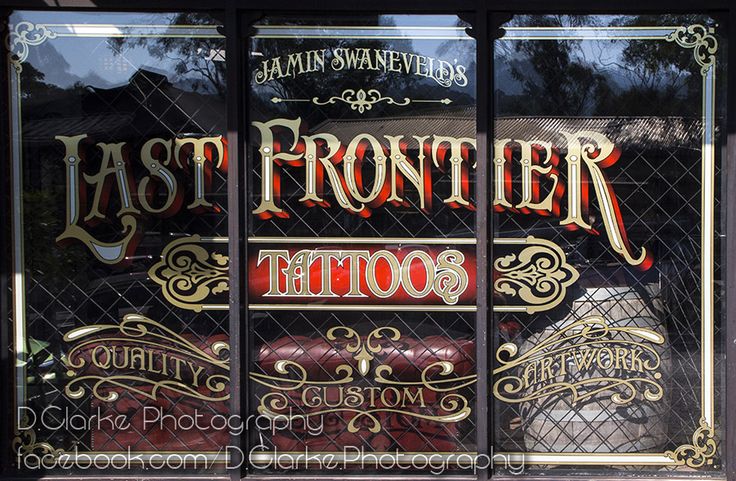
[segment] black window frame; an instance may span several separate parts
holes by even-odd
[[[243,47],[253,22],[266,15],[287,14],[318,16],[322,14],[455,14],[472,24],[471,34],[476,38],[477,84],[485,87],[477,90],[477,159],[487,158],[491,148],[494,113],[493,98],[493,32],[512,14],[631,14],[692,13],[718,14],[728,19],[728,44],[726,118],[727,135],[723,155],[727,186],[736,169],[736,3],[731,0],[701,0],[695,4],[685,0],[595,0],[583,3],[578,0],[456,0],[452,2],[431,0],[353,2],[342,0],[210,0],[204,4],[190,0],[20,0],[3,0],[0,34],[4,38],[7,32],[9,15],[14,10],[142,12],[205,11],[223,19],[226,46],[227,139],[230,146],[228,179],[230,282],[230,337],[239,341],[231,344],[231,362],[239,375],[248,371],[248,328],[242,324],[246,319],[247,292],[244,288],[247,264],[246,225],[246,187],[241,167],[245,165],[247,98]],[[724,278],[726,282],[725,333],[725,404],[723,409],[725,440],[721,447],[725,466],[721,476],[704,478],[736,481],[736,414],[732,420],[728,414],[736,411],[736,282],[727,282],[736,278],[736,255],[727,255]],[[492,346],[489,337],[493,314],[493,299],[488,295],[491,270],[493,227],[487,203],[479,202],[476,210],[477,262],[478,274],[476,327],[477,373],[489,372]],[[489,394],[477,396],[476,406],[478,454],[490,454],[493,417],[489,414],[493,401]],[[0,352],[1,378],[11,379],[13,360],[9,345],[7,296],[0,296]],[[233,471],[227,476],[179,475],[176,479],[267,479],[271,480],[302,479],[347,479],[340,475],[266,476],[244,471]],[[8,159],[9,134],[7,69],[3,69],[0,79],[0,110],[0,149]],[[249,413],[247,376],[235,375],[231,381],[231,413]],[[37,476],[10,471],[13,460],[9,449],[0,449],[0,474],[7,479],[37,479]],[[476,173],[476,197],[487,200],[490,187],[490,173],[486,163],[479,162]],[[736,227],[736,186],[726,190],[723,203],[728,206],[724,218],[727,233]],[[9,225],[9,180],[0,177],[0,225]],[[488,471],[479,471],[477,476],[443,476],[453,480],[492,479],[506,481],[516,477],[494,475]],[[12,439],[12,419],[0,415],[0,439]],[[0,289],[7,293],[12,272],[4,261],[0,278]],[[0,256],[8,250],[11,242],[9,231],[0,230]],[[479,393],[489,393],[488,378],[479,375],[477,387]],[[736,236],[726,236],[725,252],[736,253]],[[0,396],[0,412],[10,413],[9,396]],[[437,479],[430,475],[405,477],[414,481]],[[63,479],[94,479],[75,474]],[[149,476],[149,479],[175,479],[169,476]],[[664,480],[667,476],[636,478]],[[7,56],[7,46],[3,43],[3,52]],[[384,479],[397,479],[396,474]],[[600,478],[616,478],[608,474]]]

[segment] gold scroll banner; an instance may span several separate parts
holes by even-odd
[[[229,346],[225,336],[215,336],[203,341],[184,336],[153,320],[138,314],[127,314],[119,324],[98,324],[75,328],[65,334],[64,341],[72,344],[66,359],[67,374],[73,378],[65,387],[65,394],[72,399],[82,398],[90,387],[92,396],[102,401],[111,402],[118,400],[120,391],[127,391],[156,401],[161,390],[183,396],[211,402],[226,401],[230,396],[228,387],[230,371],[228,358]]]
[[[646,401],[659,401],[663,396],[660,350],[666,341],[663,335],[651,329],[634,325],[611,325],[601,316],[591,316],[568,324],[556,331],[520,350],[516,344],[509,342],[502,344],[495,353],[498,366],[492,373],[497,377],[492,387],[495,398],[508,403],[522,403],[539,400],[543,401],[553,397],[568,396],[570,405],[575,406],[597,396],[608,396],[615,405],[626,405],[635,400],[640,392]]]
[[[327,379],[310,377],[310,370],[297,360],[280,358],[272,364],[276,375],[266,372],[250,372],[250,380],[268,390],[260,395],[257,410],[261,415],[276,418],[295,412],[305,416],[317,416],[338,413],[344,413],[348,432],[355,433],[366,427],[372,434],[382,431],[382,415],[395,414],[437,423],[457,423],[469,417],[472,409],[463,389],[472,386],[477,380],[477,375],[456,372],[457,366],[448,360],[438,358],[422,369],[417,380],[400,380],[393,372],[393,367],[384,363],[372,364],[389,344],[398,350],[403,346],[400,331],[393,327],[378,327],[363,337],[348,326],[334,326],[325,333],[324,338],[332,342],[335,356],[342,356],[339,346],[352,355],[352,362],[348,360],[336,366]],[[340,392],[340,402],[328,401],[329,393]]]
[[[554,308],[564,300],[568,288],[578,280],[579,272],[569,264],[563,249],[550,240],[529,236],[525,238],[494,238],[494,246],[502,253],[494,262],[494,312],[511,312],[536,313]],[[204,310],[228,310],[226,294],[229,289],[228,276],[227,237],[203,238],[195,235],[174,240],[164,248],[160,261],[151,267],[148,273],[151,280],[160,285],[164,296],[172,305],[197,312]],[[283,238],[273,237],[248,239],[253,244],[280,244],[293,245],[309,243],[316,244],[327,242],[334,244],[396,243],[405,245],[458,244],[474,244],[476,239],[364,238]],[[370,306],[355,305],[351,306],[332,306],[336,308],[361,310],[370,309]],[[402,306],[393,306],[400,311]]]

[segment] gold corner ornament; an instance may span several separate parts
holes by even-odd
[[[105,402],[114,402],[120,397],[115,388],[129,391],[152,400],[157,400],[159,391],[163,389],[185,396],[209,402],[226,401],[230,396],[226,389],[229,382],[229,360],[219,357],[229,350],[229,344],[219,339],[206,346],[201,346],[159,323],[139,314],[127,314],[119,324],[102,324],[78,327],[66,333],[62,339],[68,343],[74,343],[67,356],[66,364],[69,376],[74,378],[65,386],[64,393],[72,399],[81,399],[86,393],[85,386],[90,385],[93,397]],[[149,387],[150,391],[141,387]]]
[[[353,89],[346,89],[338,96],[333,96],[325,100],[322,100],[316,96],[311,99],[290,99],[279,97],[272,97],[272,103],[293,102],[310,102],[315,105],[319,106],[330,105],[340,102],[347,104],[354,110],[361,114],[372,109],[374,105],[383,102],[390,105],[406,106],[412,103],[440,103],[446,105],[452,104],[452,100],[448,98],[438,99],[412,99],[405,97],[402,99],[395,99],[389,96],[384,96],[378,89],[358,89],[357,91]]]
[[[223,293],[229,290],[229,281],[228,277],[229,261],[228,256],[215,252],[209,251],[202,245],[203,241],[198,234],[174,240],[165,247],[161,255],[161,260],[150,268],[148,272],[151,279],[162,287],[163,296],[172,304],[178,307],[199,312],[204,308],[203,303],[209,296]]]
[[[30,46],[39,46],[47,40],[55,38],[57,34],[42,24],[36,24],[26,21],[22,21],[15,25],[13,29],[7,34],[6,43],[8,50],[9,60],[19,74],[22,70],[22,64],[28,57]]]
[[[699,468],[707,464],[709,465],[713,464],[713,459],[717,451],[717,443],[715,437],[715,430],[705,419],[701,417],[698,428],[694,433],[692,437],[692,444],[685,444],[680,446],[673,451],[665,451],[665,455],[675,461],[676,465],[681,466],[685,465],[691,468]]]
[[[718,47],[718,42],[714,34],[715,31],[713,27],[706,27],[700,24],[693,24],[693,25],[677,27],[674,31],[667,36],[666,40],[670,42],[675,42],[683,48],[694,48],[694,57],[696,61],[701,67],[701,74],[705,75],[710,68],[715,65],[715,57]]]
[[[53,447],[49,442],[38,442],[36,431],[32,427],[28,427],[30,422],[28,416],[24,415],[22,419],[21,425],[16,428],[15,434],[11,442],[12,449],[18,459],[33,459],[37,460],[37,464],[33,464],[28,467],[40,467],[43,459],[47,456],[57,458],[66,452],[64,449]]]
[[[517,253],[510,253],[495,259],[493,267],[498,277],[494,280],[494,288],[497,293],[524,300],[524,312],[530,314],[551,309],[563,301],[566,295],[568,287],[576,282],[579,277],[579,273],[572,265],[568,264],[565,253],[558,245],[551,241],[530,236],[525,239],[528,246]]]

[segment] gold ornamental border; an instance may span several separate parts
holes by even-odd
[[[218,30],[218,25],[173,25],[151,24],[128,25],[114,24],[36,24],[26,21],[11,24],[4,39],[7,50],[11,126],[10,131],[11,200],[12,214],[11,220],[13,277],[12,284],[12,303],[13,349],[15,364],[13,407],[14,413],[27,404],[26,366],[28,357],[26,350],[26,333],[25,270],[23,232],[23,164],[21,112],[21,74],[31,48],[42,44],[48,40],[67,37],[88,38],[225,38]],[[63,455],[73,460],[80,456],[117,453],[121,451],[66,451],[38,439],[34,429],[27,427],[28,419],[18,421],[18,416],[13,415],[14,433],[11,445],[14,452],[24,457],[31,455],[52,455],[56,457]],[[145,462],[151,459],[160,460],[160,456],[174,456],[192,453],[194,451],[130,451],[134,455],[140,455]],[[205,456],[208,462],[215,464],[227,463],[229,457],[226,453],[211,451],[200,451],[196,454]]]
[[[504,27],[505,35],[495,41],[547,40],[645,40],[673,42],[683,48],[693,50],[694,61],[701,67],[702,85],[702,107],[703,129],[701,144],[702,159],[701,174],[701,363],[701,409],[699,425],[695,429],[691,442],[661,453],[547,453],[507,452],[497,453],[515,461],[522,461],[529,464],[572,465],[647,465],[700,467],[712,464],[717,451],[717,442],[715,437],[714,350],[714,237],[715,215],[715,91],[717,41],[714,28],[698,24],[686,26],[573,27]]]
[[[292,39],[296,38],[325,39],[370,39],[393,40],[443,40],[476,41],[473,37],[468,36],[466,27],[448,26],[370,26],[340,25],[330,26],[308,25],[268,25],[263,24],[253,26],[256,30],[251,39]]]

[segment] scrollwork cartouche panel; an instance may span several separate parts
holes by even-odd
[[[64,393],[73,400],[84,397],[90,385],[93,397],[106,402],[115,401],[119,395],[117,390],[122,389],[153,400],[157,399],[161,391],[167,391],[208,402],[226,401],[230,396],[227,387],[230,381],[229,346],[225,339],[214,339],[209,346],[178,333],[158,322],[138,314],[127,314],[119,324],[98,324],[76,328],[64,334],[64,341],[72,345],[67,355],[67,374],[72,378],[65,387]]]
[[[497,274],[494,281],[494,288],[505,297],[503,304],[493,307],[498,311],[508,311],[534,313],[554,308],[565,298],[568,287],[575,283],[579,275],[576,269],[567,262],[565,254],[560,247],[550,241],[530,236],[526,238],[500,238],[493,240],[495,244],[517,249],[495,260],[494,269]],[[211,251],[214,240],[192,236],[174,240],[164,248],[161,260],[149,269],[149,277],[161,286],[164,297],[175,306],[199,312],[204,309],[221,309],[226,306],[217,303],[216,296],[228,290],[228,258],[223,254]],[[457,303],[459,296],[470,287],[467,280],[468,274],[456,266],[457,275],[464,274],[465,282],[458,278],[458,287],[451,291],[435,290],[449,307]],[[267,243],[280,244],[290,244],[319,243],[320,238],[300,239],[283,238],[279,239],[269,238]],[[435,243],[419,239],[393,239],[406,247]],[[332,238],[330,242],[340,244],[362,244],[370,239]],[[463,269],[474,269],[474,263],[464,265]],[[365,309],[371,307],[359,304],[355,309]],[[227,240],[219,237],[215,242],[222,243]],[[397,309],[401,309],[401,303],[392,303]],[[380,242],[384,239],[376,238],[369,241]],[[453,244],[453,239],[446,239],[447,244]]]
[[[456,423],[467,419],[472,412],[471,404],[463,390],[477,382],[477,374],[458,372],[458,366],[447,359],[434,359],[421,369],[416,380],[406,380],[406,372],[397,378],[394,374],[395,366],[383,362],[373,365],[378,355],[389,345],[405,354],[401,332],[394,327],[384,326],[376,328],[364,336],[347,326],[334,326],[325,333],[324,338],[333,343],[334,355],[339,356],[339,348],[352,355],[352,361],[339,364],[326,380],[322,375],[319,379],[311,378],[310,371],[300,360],[279,358],[272,365],[273,374],[267,372],[250,372],[250,380],[268,390],[260,395],[257,411],[262,415],[273,418],[284,415],[293,405],[294,399],[301,400],[300,409],[307,407],[306,416],[318,416],[333,413],[343,413],[352,416],[345,419],[348,432],[355,433],[365,429],[376,434],[383,429],[379,414],[390,414],[439,423]],[[342,403],[327,405],[318,393],[339,390]],[[425,353],[430,349],[419,342],[421,350]],[[458,356],[462,358],[461,349],[456,349]],[[370,386],[363,386],[366,380]]]

